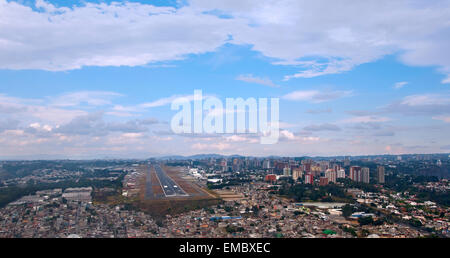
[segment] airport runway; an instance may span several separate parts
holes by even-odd
[[[181,196],[188,196],[188,194],[178,185],[177,185],[175,181],[171,179],[161,167],[157,164],[154,165],[156,173],[156,174],[161,184],[161,186],[166,196],[166,197]]]
[[[148,199],[154,199],[155,197],[152,190],[151,172],[151,168],[149,165],[147,169],[146,182],[146,187],[145,198]]]

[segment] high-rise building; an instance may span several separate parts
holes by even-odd
[[[350,166],[350,171],[349,176],[351,180],[359,182],[361,181],[361,167],[357,166],[352,166],[351,168]]]
[[[310,171],[313,176],[316,176],[314,177],[320,176],[321,173],[321,169],[319,165],[313,165],[315,166],[311,166],[311,171]]]
[[[309,173],[311,171],[312,161],[313,160],[307,159],[303,160],[302,159],[301,163],[303,171],[306,171],[304,172]]]
[[[289,166],[289,164],[285,162],[281,161],[274,161],[274,162],[273,166],[275,171],[278,173],[279,173],[283,174],[284,170],[284,168],[290,167]]]
[[[370,169],[367,167],[363,167],[361,171],[361,181],[365,183],[369,183],[370,181]]]
[[[313,175],[309,174],[306,174],[305,177],[305,184],[313,184]]]
[[[385,183],[385,167],[383,166],[378,166],[377,169],[377,179],[378,183],[382,184]]]
[[[270,160],[264,160],[263,163],[263,169],[270,169],[271,167]]]
[[[235,158],[232,161],[232,169],[234,172],[238,171],[242,169],[242,165],[243,163],[241,159]]]
[[[291,168],[287,167],[286,167],[284,168],[283,169],[283,175],[286,176],[291,176]]]
[[[330,166],[330,165],[329,161],[319,161],[319,166],[321,171],[323,171],[327,170]]]
[[[337,172],[337,171],[341,169],[341,166],[338,164],[333,164],[332,169]]]
[[[328,182],[331,182],[336,183],[337,176],[337,172],[332,169],[327,169],[325,172],[325,176],[328,180]]]
[[[293,180],[297,181],[299,179],[297,178],[301,178],[303,175],[303,171],[301,169],[297,168],[292,171],[292,176]]]
[[[220,165],[222,169],[222,173],[223,172],[227,171],[228,167],[227,166],[227,161],[228,160],[224,159],[222,161],[221,159]]]
[[[342,168],[338,170],[337,173],[337,178],[345,178],[345,170]]]

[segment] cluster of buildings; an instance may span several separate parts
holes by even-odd
[[[145,170],[146,166],[140,166],[142,167],[130,169],[126,175],[125,175],[123,180],[122,195],[126,197],[131,197],[136,196],[139,194],[140,188],[139,181],[143,179],[145,175],[146,171]]]
[[[84,173],[80,171],[72,171],[62,168],[58,168],[56,169],[36,169],[29,173],[29,174],[22,177],[16,177],[5,179],[1,181],[2,185],[5,186],[24,185],[30,182],[37,183],[56,183],[64,181],[71,180],[79,178]]]
[[[64,238],[68,237],[73,238],[103,238],[116,237],[120,238],[135,237],[156,237],[159,229],[154,220],[148,215],[144,213],[131,210],[126,210],[124,206],[111,206],[100,204],[92,204],[85,194],[90,189],[84,188],[71,188],[63,192],[61,189],[48,190],[36,192],[36,195],[24,197],[19,200],[8,205],[0,210],[0,238],[5,237],[17,237],[28,238],[35,237]]]
[[[371,176],[369,167],[350,166],[347,174],[345,169],[338,164],[331,164],[328,162],[313,163],[312,161],[303,163],[304,164],[285,166],[282,170],[282,174],[267,174],[264,180],[272,182],[280,178],[285,177],[283,178],[289,177],[296,181],[302,180],[306,184],[314,184],[315,180],[320,185],[325,185],[329,183],[336,183],[338,178],[348,178],[356,182],[370,183]],[[377,167],[374,179],[378,184],[385,184],[385,167],[380,165]]]
[[[227,159],[218,158],[195,162],[186,161],[184,174],[198,181],[219,186],[217,193],[224,198],[222,203],[171,216],[167,215],[165,219],[157,222],[149,214],[131,209],[126,205],[109,205],[93,203],[92,198],[94,188],[90,187],[43,190],[29,196],[25,196],[0,209],[0,237],[182,237],[253,237],[257,238],[286,237],[299,238],[328,237],[404,237],[408,238],[428,236],[435,234],[449,238],[450,209],[429,200],[424,200],[412,193],[406,192],[398,193],[384,185],[386,169],[393,170],[397,167],[420,166],[436,166],[436,160],[422,156],[414,157],[409,156],[387,160],[382,158],[375,160],[376,167],[355,166],[349,159],[340,160],[282,159],[265,159],[234,157]],[[358,182],[370,183],[377,182],[377,193],[367,192],[357,188],[345,188],[346,195],[354,197],[344,201],[354,200],[350,204],[355,210],[347,217],[343,217],[343,206],[348,203],[323,202],[315,203],[311,202],[301,203],[278,195],[275,187],[280,186],[281,178],[290,178],[295,181],[307,184],[322,185],[338,182],[338,186],[343,186],[338,179],[345,178]],[[138,194],[140,181],[145,177],[146,172],[140,163],[121,167],[126,174],[123,179],[122,194],[126,197],[132,197]],[[416,189],[444,194],[449,190],[449,183],[446,178],[431,182],[411,183]],[[376,223],[360,224],[363,217],[371,217]],[[100,170],[98,177],[117,176],[106,171]],[[441,158],[444,167],[449,163],[447,159]],[[80,176],[86,175],[91,169],[86,169]],[[104,188],[96,188],[95,193],[101,192]],[[111,169],[119,168],[115,164]],[[355,164],[371,164],[361,162]],[[414,162],[407,163],[412,158]]]
[[[316,211],[306,207],[298,205],[288,200],[269,194],[266,183],[257,183],[244,186],[238,186],[230,188],[237,195],[245,196],[242,198],[226,201],[222,204],[203,209],[192,211],[175,216],[168,216],[164,227],[160,229],[160,237],[242,237],[259,238],[288,237],[352,237],[350,233],[346,232],[340,228],[338,223],[334,223],[324,212]]]
[[[403,225],[412,223],[422,229],[421,233],[428,232],[433,232],[445,237],[450,237],[450,208],[445,208],[431,201],[419,201],[416,195],[407,192],[397,193],[390,191],[385,191],[382,193],[364,193],[362,191],[355,195],[357,202],[371,207],[383,216],[388,215],[394,215],[401,220],[394,224],[397,225]],[[382,231],[380,235],[386,235]]]
[[[66,160],[64,161],[0,161],[0,187],[4,187],[31,184],[48,184],[80,180],[78,179],[82,178],[87,180],[108,181],[115,181],[123,172],[128,170],[134,162],[105,162],[99,165],[89,161],[74,161]]]
[[[445,179],[443,179],[436,182],[428,182],[425,184],[414,184],[415,187],[422,190],[422,189],[425,190],[439,192],[446,192],[450,191],[450,187],[449,180]]]
[[[240,197],[225,199],[223,203],[173,216],[167,215],[165,220],[159,225],[148,215],[140,211],[128,210],[124,205],[114,206],[99,204],[92,204],[85,194],[93,189],[86,188],[69,188],[64,191],[57,189],[41,191],[32,196],[26,196],[0,209],[0,237],[164,237],[245,237],[256,238],[289,237],[293,238],[354,237],[403,237],[407,238],[428,236],[433,231],[449,237],[450,210],[443,208],[432,202],[419,202],[413,195],[388,192],[378,193],[368,193],[358,189],[349,189],[348,193],[354,196],[356,208],[360,206],[371,207],[376,213],[356,211],[347,219],[343,217],[342,208],[345,203],[298,203],[271,193],[271,184],[260,181],[242,185],[229,187],[229,191]],[[362,225],[357,222],[359,217],[370,216],[377,220],[381,220],[390,213],[402,217],[400,222]],[[423,228],[412,227],[408,221],[419,220]]]
[[[93,188],[91,187],[82,187],[78,188],[67,188],[62,195],[62,199],[63,198],[70,201],[77,201],[81,202],[92,203],[92,194]]]
[[[374,214],[363,212],[355,212],[346,220],[342,215],[342,203],[298,203],[270,194],[268,183],[255,183],[249,185],[232,187],[231,190],[245,197],[228,201],[223,204],[204,209],[192,211],[175,216],[167,216],[166,226],[160,229],[160,237],[234,237],[267,238],[278,237],[301,238],[328,238],[332,237],[347,238],[358,237],[383,238],[411,238],[427,236],[430,232],[423,232],[405,223],[384,223],[377,225],[359,225],[358,217],[371,216],[376,220],[380,218]],[[375,198],[374,195],[360,191],[359,199],[369,196]]]
[[[261,158],[236,156],[222,157],[215,155],[211,157],[197,157],[194,159],[178,159],[174,161],[164,160],[170,165],[171,162],[177,165],[183,164],[189,170],[191,175],[195,175],[200,180],[207,180],[211,183],[226,184],[227,180],[239,174],[240,178],[245,175],[260,174],[262,178],[269,182],[274,182],[281,178],[291,178],[295,181],[303,182],[309,184],[325,185],[332,182],[335,183],[341,178],[347,178],[355,182],[385,184],[386,176],[391,176],[398,171],[410,172],[420,175],[449,178],[448,169],[450,165],[448,155],[440,154],[420,154],[416,155],[381,155],[354,157],[316,158],[303,157],[295,158],[281,157]]]

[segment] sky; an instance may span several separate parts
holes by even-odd
[[[435,153],[450,153],[450,1],[388,0],[364,1],[237,0],[134,1],[70,0],[0,0],[0,159],[70,158],[75,159],[108,158],[144,158],[171,155],[189,155],[206,153],[233,154],[252,156],[318,156]],[[191,97],[196,89],[202,90],[204,96],[214,96],[224,101],[228,98],[279,98],[280,138],[277,144],[261,145],[257,134],[174,134],[169,124],[177,111],[171,110],[171,102],[178,97]]]

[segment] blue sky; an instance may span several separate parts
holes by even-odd
[[[208,153],[236,154],[261,156],[270,155],[300,156],[305,155],[352,155],[450,152],[450,50],[450,3],[446,1],[385,1],[347,1],[338,5],[330,1],[215,1],[192,0],[188,1],[10,1],[0,0],[0,158],[99,158],[106,157],[141,158],[164,155]],[[170,101],[175,97],[192,95],[195,89],[223,100],[228,97],[280,98],[281,139],[276,145],[260,145],[253,135],[174,135],[168,123],[176,112],[170,109]]]

